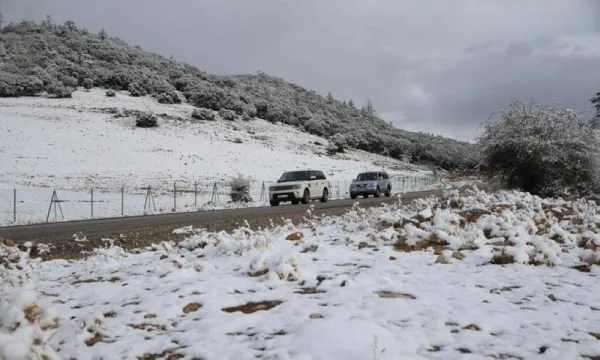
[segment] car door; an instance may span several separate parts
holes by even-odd
[[[327,179],[322,171],[318,171],[317,174],[318,180],[319,178],[320,188],[320,194],[323,194],[323,192],[325,188],[329,188]],[[330,188],[329,191],[331,191]]]
[[[309,175],[308,186],[311,197],[315,197],[319,192],[318,186],[317,184],[318,182],[315,171],[309,171],[308,177]]]
[[[385,186],[384,182],[385,182],[383,174],[380,172],[378,172],[377,175],[377,185],[380,189],[381,192],[384,192],[385,190]]]
[[[313,174],[315,177],[314,185],[315,187],[314,197],[319,197],[322,195],[324,188],[324,183],[322,174],[318,171],[314,171]]]

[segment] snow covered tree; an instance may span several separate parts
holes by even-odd
[[[484,124],[483,131],[478,140],[482,153],[481,167],[502,178],[509,187],[518,188],[542,196],[563,196],[568,195],[587,196],[598,190],[598,143],[590,124],[583,121],[579,114],[573,110],[561,108],[555,105],[549,106],[533,103],[529,105],[516,101],[511,103],[500,113],[500,119],[491,119]]]
[[[592,105],[593,105],[596,111],[595,117],[596,119],[600,119],[600,92],[597,92],[595,96],[591,98]]]
[[[327,96],[327,103],[329,104],[333,104],[335,100],[334,99],[334,98],[330,91]]]
[[[105,40],[109,37],[108,36],[107,32],[103,29],[101,29],[101,30],[98,35],[99,35],[100,39],[104,41]]]
[[[355,106],[352,100],[350,99],[348,103],[349,107],[351,107],[353,110],[355,107]]]
[[[366,104],[362,107],[361,111],[364,116],[372,118],[372,117],[376,117],[376,114],[374,106],[371,100],[372,99],[367,99],[367,100]]]

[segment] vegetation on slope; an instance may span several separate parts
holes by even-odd
[[[116,90],[128,90],[132,96],[152,95],[161,103],[181,103],[180,92],[195,106],[219,111],[223,109],[231,110],[245,118],[259,117],[272,122],[280,122],[299,127],[310,133],[334,140],[337,148],[352,147],[397,158],[405,157],[414,162],[426,162],[450,169],[472,168],[477,162],[474,146],[468,143],[429,134],[408,132],[396,128],[377,117],[370,101],[359,110],[350,102],[336,100],[331,94],[326,97],[275,77],[260,73],[255,75],[219,76],[209,74],[190,65],[159,55],[143,51],[140,47],[132,46],[117,38],[110,38],[105,31],[93,34],[69,21],[63,24],[56,24],[50,19],[39,23],[28,21],[7,24],[0,31],[0,97],[29,96],[45,93],[59,98],[70,97],[74,87],[103,87]]]

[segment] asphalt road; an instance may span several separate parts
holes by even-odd
[[[337,200],[324,203],[314,202],[310,205],[289,205],[285,204],[275,207],[268,206],[238,209],[232,209],[209,211],[187,212],[113,218],[95,219],[3,227],[0,227],[0,237],[10,239],[19,242],[34,238],[41,238],[61,236],[71,236],[78,233],[101,231],[124,231],[133,228],[175,225],[187,226],[193,223],[223,219],[237,219],[273,215],[282,215],[305,212],[313,204],[315,211],[338,208],[350,208],[354,203],[359,202],[361,206],[369,207],[397,201],[397,196],[376,198]],[[440,196],[442,192],[438,190],[423,190],[404,194],[402,199],[408,201],[418,198],[433,196]],[[478,188],[484,189],[483,185]]]

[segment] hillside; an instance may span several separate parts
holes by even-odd
[[[219,111],[225,109],[234,111],[239,116],[246,119],[257,117],[273,123],[279,122],[298,127],[301,131],[331,139],[340,148],[351,147],[396,158],[408,158],[412,161],[434,163],[448,170],[474,166],[476,157],[472,145],[446,138],[401,130],[376,117],[372,107],[356,108],[353,104],[337,100],[332,96],[325,97],[278,78],[261,73],[254,75],[222,76],[212,75],[197,68],[160,55],[146,52],[117,38],[111,38],[103,31],[98,34],[92,34],[70,22],[60,25],[48,20],[38,23],[27,21],[9,24],[2,29],[0,47],[0,97],[30,96],[45,93],[58,97],[69,97],[76,86],[109,88],[127,91],[133,96],[153,95],[160,103],[177,104],[182,102],[179,92],[194,106]]]
[[[90,217],[90,189],[95,188],[95,216],[121,216],[121,190],[124,194],[124,214],[129,215],[145,213],[145,187],[151,186],[155,194],[156,212],[168,212],[173,208],[173,186],[177,182],[177,211],[194,211],[229,206],[228,180],[239,172],[250,178],[253,203],[244,206],[265,205],[266,199],[260,200],[263,181],[267,186],[278,178],[283,171],[309,167],[322,169],[331,181],[333,198],[345,197],[350,181],[361,171],[374,168],[387,170],[395,180],[396,192],[423,185],[423,179],[431,175],[427,169],[392,158],[352,149],[330,156],[327,151],[327,140],[285,124],[273,124],[261,119],[250,121],[226,121],[217,112],[207,111],[215,116],[214,121],[191,119],[195,107],[189,104],[160,104],[150,96],[131,97],[127,91],[117,91],[114,97],[106,97],[104,90],[97,88],[86,91],[80,88],[70,98],[57,100],[45,97],[0,98],[0,163],[5,171],[0,172],[0,226],[13,222],[13,189],[17,189],[17,223],[46,220],[50,198],[55,188],[58,192],[65,219],[77,219]],[[159,127],[142,129],[135,126],[135,113],[150,111],[159,117]],[[217,204],[210,204],[215,182],[221,195]],[[401,183],[403,177],[409,179],[403,188]],[[192,191],[198,189],[197,199]]]

